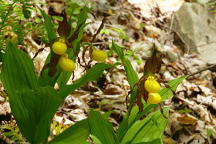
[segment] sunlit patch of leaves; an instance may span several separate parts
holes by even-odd
[[[214,0],[209,1],[206,5],[207,5],[207,7],[211,10],[209,11],[215,15],[216,15],[216,1]]]
[[[17,125],[13,122],[8,123],[4,123],[2,122],[0,126],[0,133],[7,138],[9,138],[12,142],[21,143],[19,142],[24,142],[26,141],[20,132],[20,131]]]
[[[63,124],[56,121],[53,121],[51,125],[51,130],[54,135],[58,135],[71,126],[70,124],[66,125],[63,125]]]

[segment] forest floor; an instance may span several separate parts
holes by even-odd
[[[95,33],[100,25],[104,15],[108,15],[103,29],[98,36],[94,46],[109,52],[109,47],[113,39],[119,44],[122,45],[135,70],[142,76],[142,72],[145,62],[151,55],[154,46],[165,56],[162,60],[162,67],[158,77],[166,81],[185,75],[190,76],[178,87],[174,97],[170,100],[165,101],[162,105],[170,107],[169,122],[164,135],[164,144],[171,144],[180,143],[203,144],[207,143],[211,144],[216,143],[216,70],[206,68],[208,65],[197,56],[197,53],[185,53],[183,49],[175,44],[174,39],[174,35],[172,29],[173,14],[182,5],[183,1],[175,1],[169,5],[163,4],[160,0],[158,5],[149,3],[150,8],[146,9],[145,5],[141,6],[132,0],[126,1],[121,0],[117,1],[113,0],[94,0],[92,12],[94,15],[89,14],[88,22],[91,22],[85,30],[85,36],[83,39],[87,39]],[[55,115],[52,126],[52,135],[58,134],[71,125],[87,117],[87,112],[92,108],[96,109],[102,112],[113,110],[110,120],[116,128],[117,128],[126,111],[126,98],[130,89],[129,85],[127,81],[123,67],[119,66],[112,72],[102,76],[100,83],[91,82],[72,93],[68,96],[63,104]],[[17,129],[14,120],[11,119],[11,113],[9,105],[5,98],[0,96],[0,120],[4,122],[4,126],[0,126],[0,132],[8,128]],[[36,71],[39,72],[46,57],[49,51],[47,48],[35,58]],[[116,56],[107,58],[106,62],[111,64],[119,61]],[[75,80],[81,76],[83,69],[79,66],[75,73]],[[35,45],[32,35],[29,35],[29,41]],[[13,132],[17,139],[21,139],[19,133]],[[34,51],[29,51],[30,55],[34,56],[37,50]],[[59,4],[52,3],[47,6],[51,5],[54,7]],[[3,94],[3,88],[1,85],[0,90]],[[42,47],[36,44],[38,50]]]

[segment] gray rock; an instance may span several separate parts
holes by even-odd
[[[216,53],[216,17],[209,12],[208,8],[196,3],[184,3],[180,9],[175,13],[173,25],[173,29],[175,33],[176,33],[178,38],[176,39],[175,39],[179,47],[183,48],[184,52],[189,53],[198,53],[200,57],[201,58],[207,63],[212,64],[216,64],[216,57],[215,59]],[[181,43],[179,42],[181,39]]]

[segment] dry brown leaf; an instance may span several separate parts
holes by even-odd
[[[191,116],[185,115],[181,115],[183,116],[177,117],[177,119],[178,121],[183,124],[195,125],[197,123],[197,119]]]

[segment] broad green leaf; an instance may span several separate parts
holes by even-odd
[[[2,62],[3,58],[3,53],[1,49],[0,50],[0,62]]]
[[[57,80],[60,75],[62,70],[61,69],[58,65],[59,64],[53,65],[53,63],[56,63],[57,59],[58,56],[54,54],[54,53],[52,50],[51,52],[47,57],[45,62],[45,66],[44,70],[41,71],[39,79],[39,85],[42,86],[48,86],[48,85],[53,87],[55,85]],[[51,67],[54,67],[55,65],[55,71],[53,71],[52,72]],[[50,75],[50,71],[51,73],[54,72],[53,74],[55,75],[51,76]]]
[[[113,41],[112,42],[112,47],[116,52],[121,60],[122,59],[124,58],[124,53],[121,47],[118,45]]]
[[[120,124],[119,129],[118,127],[117,135],[120,140],[121,140],[127,131],[129,129],[136,119],[138,112],[139,114],[139,109],[137,105],[133,107],[131,111],[129,117],[128,114],[130,113],[127,113],[127,115],[125,115],[121,123]]]
[[[110,116],[114,111],[115,110],[111,110],[106,112],[102,115],[104,119],[108,119]]]
[[[123,67],[124,66],[126,73],[127,79],[130,85],[131,89],[133,89],[135,84],[139,81],[139,80],[138,76],[136,72],[133,68],[130,62],[127,58],[124,57],[124,55],[123,51],[121,47],[114,43],[114,40],[112,43],[112,48],[116,51],[122,62]]]
[[[116,142],[116,140],[113,128],[111,123],[106,119],[98,112],[94,111],[90,111],[88,120],[90,129],[90,133],[98,138],[101,142],[101,143],[106,144],[115,144]]]
[[[49,42],[51,43],[57,36],[56,37],[56,32],[55,32],[53,24],[49,16],[41,9],[40,10],[42,15],[44,19],[44,24],[48,34]]]
[[[27,88],[32,89],[37,87],[38,83],[34,68],[33,62],[32,61],[28,55],[22,51],[16,48],[16,47],[13,43],[9,42],[7,45],[6,53],[4,54],[3,61],[3,68],[1,74],[1,79],[3,83],[5,89],[9,95],[9,99],[10,98],[15,94],[16,90],[22,89],[23,88]]]
[[[104,70],[112,67],[112,65],[102,63],[98,63],[100,64],[97,64],[87,71],[85,75],[84,75],[79,79],[76,81],[71,85],[67,85],[60,90],[59,92],[59,96],[63,99],[65,99],[66,96],[76,89],[85,84],[91,81],[93,81],[99,78],[99,77],[103,72]]]
[[[136,121],[127,132],[124,136],[121,142],[122,144],[126,144],[135,143],[133,144],[140,143],[145,143],[150,142],[157,139],[161,139],[161,138],[163,135],[165,128],[167,124],[167,119],[165,119],[162,115],[159,110],[157,111],[152,113],[148,115],[145,119]],[[167,113],[168,112],[168,108],[164,111]]]
[[[172,90],[171,91],[170,88],[165,88],[160,91],[160,94],[163,100],[169,99],[173,97],[173,95],[172,89],[174,92],[175,91],[176,91],[177,88],[180,83],[186,78],[188,77],[184,75],[180,77],[175,79],[168,82],[168,84],[171,88]]]
[[[75,36],[73,35],[77,35],[76,32],[79,28],[80,29],[79,27],[83,25],[83,23],[84,25],[87,18],[87,16],[89,9],[87,7],[83,7],[83,8],[79,15],[76,29],[74,29],[71,33],[69,37],[73,37]],[[72,38],[74,39],[76,38]]]
[[[90,137],[95,144],[102,144],[100,140],[96,137],[94,135],[90,135]]]
[[[122,62],[123,67],[124,66],[126,73],[127,79],[129,83],[131,88],[133,91],[131,95],[131,105],[133,100],[134,101],[136,98],[136,89],[134,89],[134,86],[139,80],[138,76],[136,72],[133,68],[130,62],[124,55],[124,53],[122,49],[119,45],[115,44],[114,40],[112,43],[112,49],[115,50]],[[124,135],[129,127],[130,127],[131,119],[132,118],[133,120],[133,116],[130,118],[128,118],[128,114],[126,117],[124,117],[123,121],[122,121],[118,130],[118,132],[117,134],[119,139],[121,139]],[[129,106],[129,112],[132,108],[132,105]],[[134,114],[134,117],[136,117],[136,114]],[[134,113],[133,111],[132,114]]]
[[[121,122],[117,132],[117,137],[119,140],[120,142],[121,140],[129,128],[128,121],[128,116],[126,116],[128,115],[124,116],[123,120]]]
[[[59,77],[57,81],[58,85],[60,89],[66,85],[68,81],[72,74],[71,72],[62,72]]]
[[[128,123],[129,125],[133,124],[133,123],[136,119],[137,114],[139,113],[139,108],[137,104],[136,106],[134,106],[132,110],[128,119]]]
[[[118,132],[117,134],[119,139],[121,140],[127,131],[135,122],[141,118],[146,114],[152,110],[153,108],[157,106],[157,105],[152,104],[148,104],[146,103],[143,108],[143,111],[141,112],[139,112],[139,109],[137,105],[133,107],[131,111],[129,116],[126,115],[123,120],[120,124],[119,129],[118,127]]]
[[[162,138],[158,139],[156,139],[152,141],[146,142],[136,143],[137,144],[163,144]],[[135,144],[135,143],[134,143],[134,144]]]
[[[69,15],[69,21],[68,19],[69,23],[71,23],[75,20],[71,19],[76,15],[74,15],[74,11],[78,8],[81,8],[81,6],[80,6],[75,2],[69,1],[71,2],[68,2],[69,5],[68,6],[66,10],[67,10],[67,14]]]
[[[57,92],[51,87],[38,87],[40,88],[32,89],[23,89],[17,90],[15,94],[11,95],[10,96],[9,100],[11,108],[12,108],[12,112],[19,127],[24,137],[31,143],[46,143],[48,137],[50,133],[50,126],[53,116],[62,101],[61,100],[57,95]]]
[[[143,109],[143,111],[138,113],[138,116],[137,114],[136,120],[140,119],[142,117],[146,114],[150,112],[152,112],[150,111],[158,105],[156,104],[151,104],[145,103]]]
[[[87,15],[89,11],[89,8],[87,7],[83,7],[79,15],[78,21],[77,24],[78,25],[85,23],[86,20],[88,15]]]
[[[80,121],[73,125],[69,128],[67,129],[59,135],[53,139],[50,143],[51,144],[84,144],[86,143],[86,139],[87,139],[90,133],[89,130],[90,132],[89,128],[88,121],[87,119]]]
[[[175,79],[168,82],[168,84],[171,88],[173,91],[177,91],[176,90],[178,86],[183,80],[187,78],[187,77],[188,76],[184,75],[180,77]]]
[[[123,138],[121,142],[121,144],[125,144],[131,142],[138,133],[140,129],[148,123],[149,123],[153,114],[151,114],[143,120],[139,120],[135,122],[132,126],[126,133]]]
[[[48,36],[50,45],[57,37],[56,32],[55,32],[53,24],[50,17],[41,9],[40,10],[42,15],[44,19],[44,23]],[[60,73],[58,70],[55,75],[56,76],[51,77],[49,76],[48,71],[50,70],[48,66],[40,75],[39,80],[40,85],[43,86],[49,85],[52,86],[56,83],[57,79],[60,74]],[[45,65],[49,63],[50,63],[50,61],[54,54],[52,50],[49,55],[48,54],[47,58],[45,62]]]
[[[134,86],[139,80],[138,76],[136,72],[133,68],[129,60],[125,58],[122,59],[122,60],[126,73],[127,78],[129,83],[132,89]]]
[[[83,24],[80,28],[78,34],[77,32],[77,36],[76,39],[72,41],[72,46],[73,50],[77,53],[79,53],[80,49],[80,42],[83,36],[84,28],[90,23],[85,23],[87,24]]]

